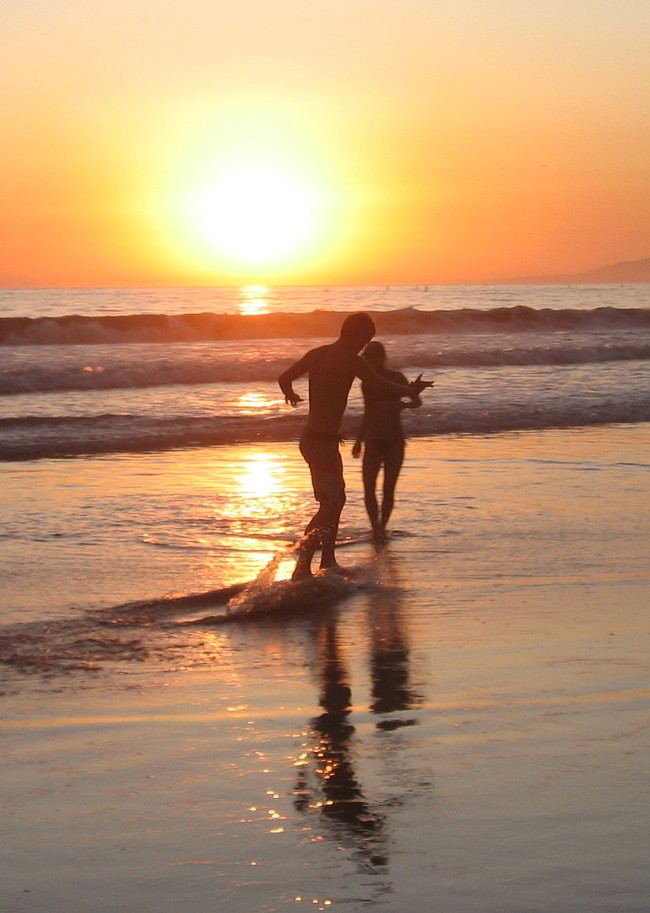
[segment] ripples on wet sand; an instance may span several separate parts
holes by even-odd
[[[117,603],[207,590],[254,576],[301,526],[310,510],[304,469],[291,445],[150,456],[53,463],[4,468],[11,503],[33,511],[32,542],[8,541],[3,642],[3,697],[3,905],[14,913],[112,913],[117,909],[202,912],[214,906],[236,912],[337,908],[358,912],[372,905],[392,913],[506,913],[646,910],[649,885],[643,858],[647,817],[648,581],[648,427],[613,428],[412,441],[398,492],[394,538],[379,556],[366,541],[342,549],[340,559],[373,573],[374,584],[318,612],[217,627],[179,628],[173,602],[130,626],[96,624]],[[365,527],[356,462],[349,460],[344,532],[357,535]],[[258,494],[243,498],[236,479],[257,467]],[[213,520],[228,504],[240,538]]]

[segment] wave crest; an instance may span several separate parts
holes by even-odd
[[[0,318],[0,345],[11,346],[44,345],[83,345],[133,343],[156,343],[283,338],[336,337],[347,312],[315,310],[308,313],[284,312],[254,315],[203,313],[171,315],[153,314],[95,316],[75,315],[42,318],[16,317]],[[376,323],[378,335],[396,335],[450,333],[529,332],[650,328],[650,309],[603,307],[591,309],[537,309],[524,305],[483,310],[470,308],[426,311],[410,307],[391,311],[368,311]]]

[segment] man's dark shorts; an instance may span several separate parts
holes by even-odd
[[[339,450],[339,441],[337,437],[319,434],[315,432],[307,430],[303,434],[300,440],[300,452],[309,466],[315,499],[320,503],[339,504],[345,502],[345,489],[342,459]]]

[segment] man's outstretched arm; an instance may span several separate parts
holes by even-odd
[[[381,389],[403,396],[408,396],[414,401],[418,398],[420,393],[425,389],[433,386],[433,381],[424,381],[421,374],[413,381],[409,383],[399,384],[389,380],[378,374],[377,375],[363,358],[359,357],[357,369],[357,376],[362,379],[371,383]]]
[[[303,399],[293,390],[293,381],[307,373],[310,366],[310,353],[308,353],[300,359],[281,374],[278,380],[279,385],[285,397],[285,403],[295,406]]]

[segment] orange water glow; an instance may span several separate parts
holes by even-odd
[[[269,313],[271,309],[271,300],[268,287],[261,285],[248,285],[241,288],[239,292],[239,312],[243,315],[252,315]]]
[[[251,577],[257,576],[269,562],[272,553],[280,550],[288,534],[283,520],[293,503],[293,496],[287,488],[287,470],[282,456],[272,451],[247,451],[243,448],[232,481],[232,492],[224,508],[237,541],[238,553],[246,563],[247,571]],[[275,575],[275,579],[286,579],[292,571],[295,564],[288,555],[280,564]]]
[[[248,392],[238,398],[237,402],[240,412],[248,415],[257,414],[266,409],[271,405],[271,401],[263,394],[255,392]]]

